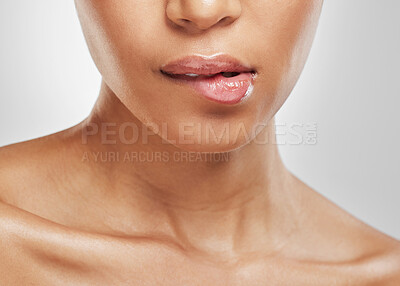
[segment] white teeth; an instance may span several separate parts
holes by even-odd
[[[205,75],[201,75],[189,73],[184,75],[187,76],[195,78],[200,77],[200,76],[208,78],[211,77],[215,76],[215,74]]]

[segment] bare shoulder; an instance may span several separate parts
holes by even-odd
[[[30,267],[31,271],[38,271],[37,266],[35,263],[35,251],[39,250],[38,245],[39,246],[40,237],[38,235],[42,228],[37,222],[41,220],[41,219],[20,209],[3,202],[0,202],[0,251],[1,255],[0,264],[0,285],[25,285],[26,281],[24,281],[27,271]],[[36,284],[31,281],[32,285],[38,285]],[[35,228],[38,232],[34,232]]]
[[[382,285],[393,286],[400,285],[400,247],[398,243],[396,245],[388,246],[387,252],[379,253],[376,255],[371,257],[367,262],[364,267],[366,272],[372,273],[374,272],[377,274],[372,276],[371,285]]]
[[[298,260],[336,268],[342,273],[346,273],[360,283],[359,285],[400,285],[400,241],[374,228],[346,211],[305,184],[301,183],[302,200],[304,204],[304,210],[301,215],[303,228],[298,234],[296,238],[300,245],[296,245],[296,252]]]
[[[24,142],[8,145],[0,148],[0,201],[14,201],[13,197],[19,193],[24,187],[25,183],[29,184],[30,179],[39,165],[40,167],[40,161],[43,161],[43,158],[38,161],[40,155],[48,140],[45,137]]]
[[[32,194],[32,190],[41,190],[46,184],[52,180],[52,173],[61,168],[65,162],[63,155],[70,149],[75,147],[67,141],[72,141],[73,135],[75,131],[75,127],[54,134],[23,142],[0,147],[0,201],[7,202],[13,204],[27,195]]]
[[[93,265],[102,258],[100,247],[95,247],[102,244],[104,252],[104,239],[100,239],[94,235],[78,231],[45,219],[32,213],[0,201],[0,285],[98,285],[93,282],[88,282],[89,277],[88,272],[97,270]]]

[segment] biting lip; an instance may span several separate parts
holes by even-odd
[[[190,56],[171,62],[161,67],[160,71],[162,75],[177,83],[187,85],[191,87],[199,94],[205,98],[212,101],[224,104],[237,104],[247,98],[252,94],[254,86],[254,80],[256,77],[257,73],[254,69],[247,65],[243,64],[238,60],[228,55],[223,54],[219,54],[211,57],[198,55]]]
[[[172,77],[186,76],[187,77],[208,77],[219,74],[222,74],[227,77],[231,77],[243,73],[256,73],[256,71],[250,67],[242,63],[238,60],[228,55],[221,54],[214,56],[203,56],[199,55],[189,56],[171,62],[161,67],[160,71],[165,75]]]

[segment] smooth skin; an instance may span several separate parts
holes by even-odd
[[[274,116],[290,94],[302,70],[311,47],[322,6],[321,0],[75,0],[77,10],[90,51],[103,79],[99,98],[89,117],[70,129],[38,139],[0,148],[0,285],[194,285],[400,285],[400,242],[361,222],[307,186],[289,172],[282,163],[274,139]],[[258,72],[253,95],[240,105],[228,106],[206,100],[189,87],[166,79],[160,72],[160,67],[172,60],[192,54],[212,55],[217,53],[225,53],[251,65]],[[224,154],[228,160],[182,160],[185,151]],[[157,153],[171,160],[123,160],[125,154],[153,154]],[[205,140],[207,124],[217,135],[227,124],[231,132],[223,133],[222,140]],[[182,123],[191,123],[192,142],[182,141]],[[252,129],[261,123],[265,126],[256,132],[237,132]],[[132,145],[125,139],[136,135],[138,139]],[[127,122],[136,125],[137,129],[125,128]],[[167,130],[158,127],[165,123],[169,126]]]

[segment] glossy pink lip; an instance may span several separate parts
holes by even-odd
[[[186,57],[172,62],[166,65],[162,66],[161,71],[164,75],[177,81],[185,83],[193,88],[200,94],[210,100],[226,104],[236,104],[249,96],[253,89],[254,80],[256,72],[250,67],[241,63],[234,58],[227,55],[218,55],[210,57],[196,55]]]

